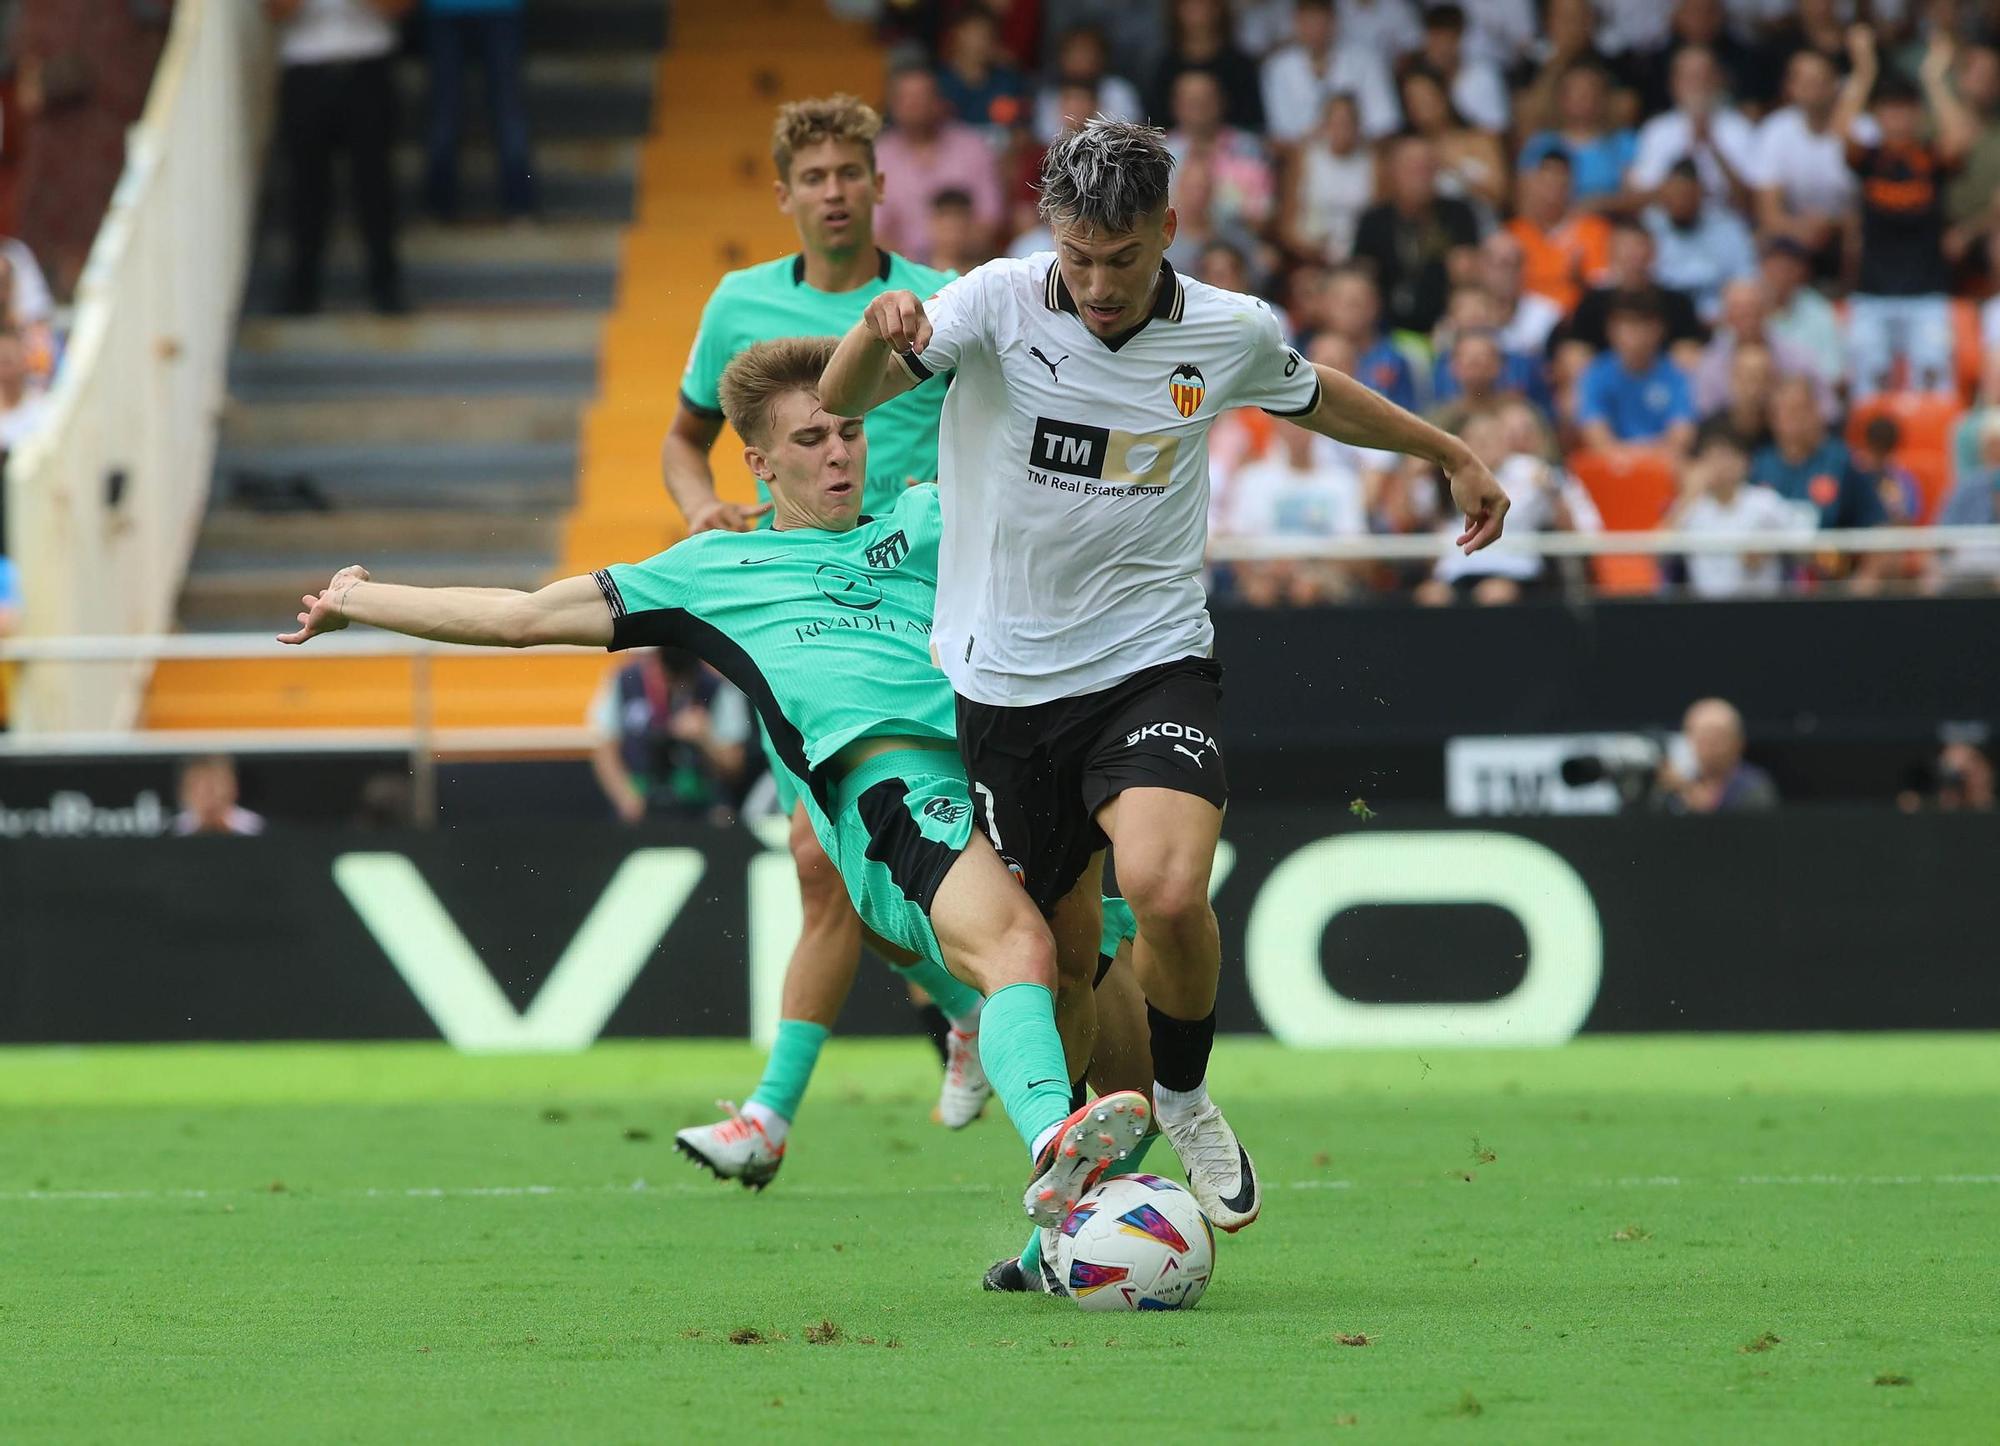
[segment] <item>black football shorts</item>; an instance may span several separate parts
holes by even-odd
[[[1190,657],[1152,666],[1109,688],[1088,694],[1013,708],[957,698],[958,736],[975,807],[990,840],[1045,914],[1078,883],[1092,856],[1109,842],[1093,817],[1102,805],[1130,787],[1161,787],[1201,797],[1221,809],[1229,797],[1225,768],[1218,738],[1222,669],[1213,659]]]

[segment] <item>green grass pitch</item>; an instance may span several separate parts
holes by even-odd
[[[1268,1183],[1264,1219],[1220,1248],[1216,1278],[1199,1310],[1176,1315],[1085,1315],[1064,1301],[982,1294],[980,1272],[1016,1244],[1023,1150],[997,1113],[958,1136],[927,1122],[934,1067],[920,1042],[837,1042],[830,1047],[780,1180],[762,1197],[710,1181],[672,1153],[671,1132],[753,1081],[759,1057],[742,1044],[610,1044],[576,1057],[468,1059],[431,1045],[0,1051],[0,1442],[510,1441],[1119,1439],[1148,1422],[1175,1440],[1370,1436],[1389,1441],[1991,1441],[2000,1437],[2000,1043],[1992,1036],[1590,1040],[1553,1052],[1294,1054],[1265,1043],[1225,1042],[1211,1075]],[[1068,1399],[1118,1402],[1093,1414],[1062,1414]]]

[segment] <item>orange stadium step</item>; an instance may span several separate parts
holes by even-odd
[[[804,50],[771,52],[760,49],[678,57],[663,64],[659,72],[661,109],[671,122],[663,128],[668,146],[673,144],[674,130],[691,116],[722,111],[741,114],[747,96],[769,112],[786,101],[847,91],[873,103],[882,90],[887,71],[879,55],[869,51],[836,46]],[[768,134],[768,118],[764,133],[755,138],[761,143]],[[732,144],[745,138],[731,137]]]
[[[147,702],[144,726],[159,729],[318,728],[333,726],[392,728],[413,726],[412,662],[393,658],[170,661],[157,666]],[[433,722],[438,727],[563,727],[581,723],[589,697],[606,669],[605,661],[592,655],[442,656],[431,663]]]
[[[675,5],[667,55],[671,59],[694,57],[720,50],[760,47],[773,52],[813,51],[833,46],[852,47],[868,43],[868,33],[862,25],[834,17],[823,0],[683,0]]]

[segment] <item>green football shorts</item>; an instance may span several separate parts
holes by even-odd
[[[955,748],[901,749],[867,759],[839,780],[833,791],[832,837],[828,851],[864,924],[886,940],[943,965],[944,961],[928,916],[938,888],[971,839],[973,812],[966,776]]]
[[[935,895],[949,869],[970,842],[975,818],[965,772],[956,750],[909,749],[880,754],[865,761],[835,784],[832,841],[822,838],[863,921],[882,938],[943,965],[944,961],[928,916]],[[1137,933],[1133,913],[1123,899],[1104,898],[1100,952],[1106,960]]]

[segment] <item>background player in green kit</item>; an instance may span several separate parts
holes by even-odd
[[[884,182],[876,168],[873,142],[882,122],[872,109],[848,95],[786,104],[777,115],[772,138],[777,203],[798,229],[799,252],[725,275],[708,300],[682,380],[679,406],[661,450],[665,483],[694,535],[710,530],[742,531],[769,522],[770,493],[760,478],[757,507],[719,499],[709,458],[724,421],[720,379],[731,360],[754,343],[788,337],[840,334],[859,320],[869,301],[886,290],[904,288],[929,296],[952,277],[876,247],[873,214]],[[773,1149],[780,1152],[825,1040],[854,982],[861,945],[861,926],[766,737],[766,751],[783,810],[791,816],[790,842],[801,887],[802,929],[787,970],[777,1031],[762,1080],[743,1108]],[[866,422],[865,515],[885,515],[910,483],[936,479],[937,437],[945,380],[940,378],[873,412]],[[968,1033],[952,1032],[939,1117],[956,1128],[971,1122],[985,1102]],[[733,1115],[712,1128],[733,1134],[739,1123]]]
[[[355,620],[434,641],[507,646],[561,643],[625,647],[673,643],[702,655],[753,701],[814,829],[866,924],[894,947],[948,971],[986,995],[978,1039],[980,1060],[1035,1162],[1023,1204],[1038,1226],[1057,1224],[1096,1177],[1139,1145],[1150,1121],[1150,1103],[1136,1091],[1116,1091],[1072,1110],[1069,1067],[1053,1016],[1054,942],[1039,913],[973,821],[969,791],[956,749],[954,704],[929,655],[941,521],[934,487],[907,489],[887,516],[862,518],[860,477],[867,445],[858,419],[831,417],[818,408],[815,386],[833,346],[829,341],[762,343],[728,368],[722,393],[752,466],[773,487],[773,529],[746,533],[710,532],[646,561],[559,581],[532,594],[503,589],[403,587],[374,583],[359,566],[341,570],[323,592],[305,598],[297,630],[279,639],[296,645]]]

